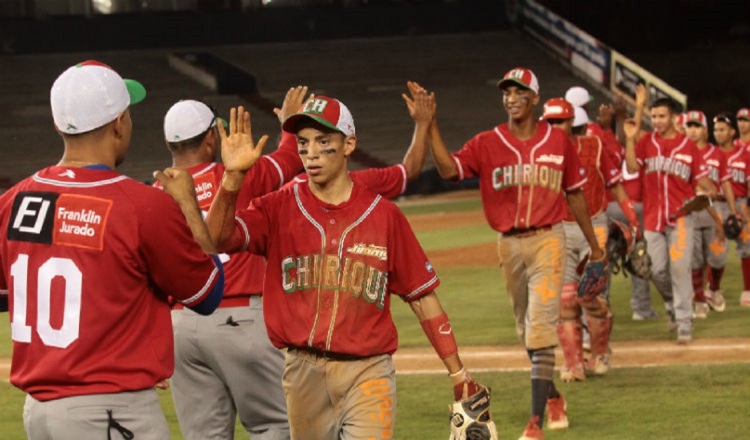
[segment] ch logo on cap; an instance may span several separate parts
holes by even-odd
[[[515,69],[511,71],[507,74],[506,78],[509,78],[522,79],[525,72],[521,69]]]
[[[322,114],[328,104],[328,101],[321,99],[315,99],[307,102],[303,110],[303,113],[313,113]]]

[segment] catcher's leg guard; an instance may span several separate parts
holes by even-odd
[[[565,366],[562,370],[560,376],[562,381],[569,382],[577,380],[585,380],[582,340],[581,307],[577,300],[577,283],[568,283],[563,286],[560,307],[560,318],[558,322],[557,329],[559,340],[564,356],[565,362]]]
[[[598,297],[593,300],[584,304],[584,308],[586,308],[586,320],[587,326],[590,336],[591,355],[587,365],[587,369],[599,375],[605,374],[608,370],[609,356],[609,343],[612,326],[612,315],[609,309],[609,305],[605,299]]]

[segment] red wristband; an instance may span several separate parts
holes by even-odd
[[[632,204],[629,198],[624,198],[618,202],[624,214],[627,219],[630,226],[633,227],[639,228],[639,223],[637,215],[633,208]]]

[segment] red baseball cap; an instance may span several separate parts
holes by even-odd
[[[707,119],[705,115],[702,111],[692,110],[687,112],[683,125],[687,125],[689,123],[695,123],[707,128]]]
[[[324,96],[318,96],[306,102],[302,107],[299,112],[288,117],[284,122],[282,126],[283,130],[292,133],[296,133],[296,127],[299,121],[303,118],[308,118],[313,120],[324,126],[339,132],[347,136],[355,136],[355,128],[352,115],[348,109],[343,103],[336,99]]]
[[[745,120],[749,120],[750,122],[750,109],[748,108],[743,108],[739,109],[736,116],[737,120],[743,119]]]
[[[552,98],[546,101],[544,105],[544,109],[542,117],[543,120],[552,119],[567,119],[574,118],[575,114],[572,104],[564,99],[565,98]]]
[[[686,113],[680,113],[676,115],[675,116],[675,122],[677,126],[681,126],[684,127],[686,123],[687,119],[687,117]]]
[[[512,85],[520,86],[525,89],[531,90],[538,94],[539,92],[539,84],[536,76],[531,70],[521,67],[516,67],[505,74],[503,78],[497,84],[498,88],[503,89],[507,86]]]

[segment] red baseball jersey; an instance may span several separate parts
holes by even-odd
[[[518,140],[510,132],[506,123],[480,133],[470,140],[452,157],[458,168],[458,180],[478,176],[485,216],[491,227],[500,232],[506,232],[513,228],[523,229],[551,225],[561,222],[569,212],[564,193],[580,189],[585,182],[585,171],[581,166],[576,150],[565,132],[540,120],[535,136],[524,141]]]
[[[640,166],[643,177],[645,190],[643,196],[645,230],[663,232],[666,226],[674,226],[676,218],[683,216],[678,210],[685,200],[695,196],[695,186],[698,179],[707,176],[708,170],[696,145],[683,134],[679,133],[672,139],[665,139],[654,132],[643,135],[635,147],[637,160]]]
[[[77,395],[110,393],[151,388],[156,382],[172,375],[174,364],[173,337],[170,314],[165,292],[187,306],[199,304],[215,286],[220,273],[213,261],[196,243],[180,209],[169,195],[113,171],[52,166],[24,180],[0,197],[0,230],[4,233],[0,245],[0,289],[8,289],[13,350],[11,383],[41,401]]]
[[[281,144],[275,152],[262,156],[246,174],[237,202],[239,208],[246,208],[252,199],[278,189],[297,174],[303,166],[297,150],[296,137],[288,133],[282,132]],[[225,278],[224,300],[242,296],[262,294],[265,263],[263,257],[243,252],[235,254],[224,254],[218,255],[224,264]],[[193,177],[199,207],[206,213],[219,189],[224,171],[224,166],[220,163],[210,162],[188,168]],[[154,186],[161,189],[160,183],[156,182]]]
[[[731,182],[733,191],[735,198],[742,198],[747,197],[748,193],[747,182],[747,167],[750,162],[749,154],[746,149],[735,145],[732,149],[727,151],[719,149],[726,158],[726,166],[728,171],[731,175]]]
[[[349,176],[352,180],[360,183],[366,187],[371,191],[388,199],[393,199],[404,194],[407,188],[408,180],[405,168],[403,164],[398,164],[387,167],[381,168],[372,168],[348,172]],[[286,185],[291,186],[300,183],[306,184],[308,177],[306,173],[301,173]]]
[[[439,280],[404,216],[397,206],[355,181],[349,201],[336,205],[330,205],[317,199],[306,184],[296,184],[255,200],[249,209],[238,212],[234,231],[248,231],[249,235],[236,233],[224,248],[232,250],[245,249],[267,257],[264,297],[264,314],[270,339],[276,347],[311,347],[318,350],[364,356],[395,352],[398,346],[397,333],[390,310],[390,298],[393,293],[409,303],[438,288]]]
[[[750,149],[750,140],[744,141],[740,138],[738,138],[734,140],[733,145],[741,147],[747,150]]]
[[[583,189],[590,216],[594,217],[607,209],[607,189],[621,181],[621,174],[619,168],[613,164],[600,138],[596,136],[575,136],[574,139],[581,165],[585,171],[586,179]],[[569,210],[566,221],[576,221],[573,215]]]
[[[721,184],[726,181],[732,178],[732,174],[727,167],[726,157],[720,149],[708,143],[703,150],[698,149],[702,155],[702,159],[705,164],[708,171],[708,178],[716,185],[718,190],[721,191]]]

